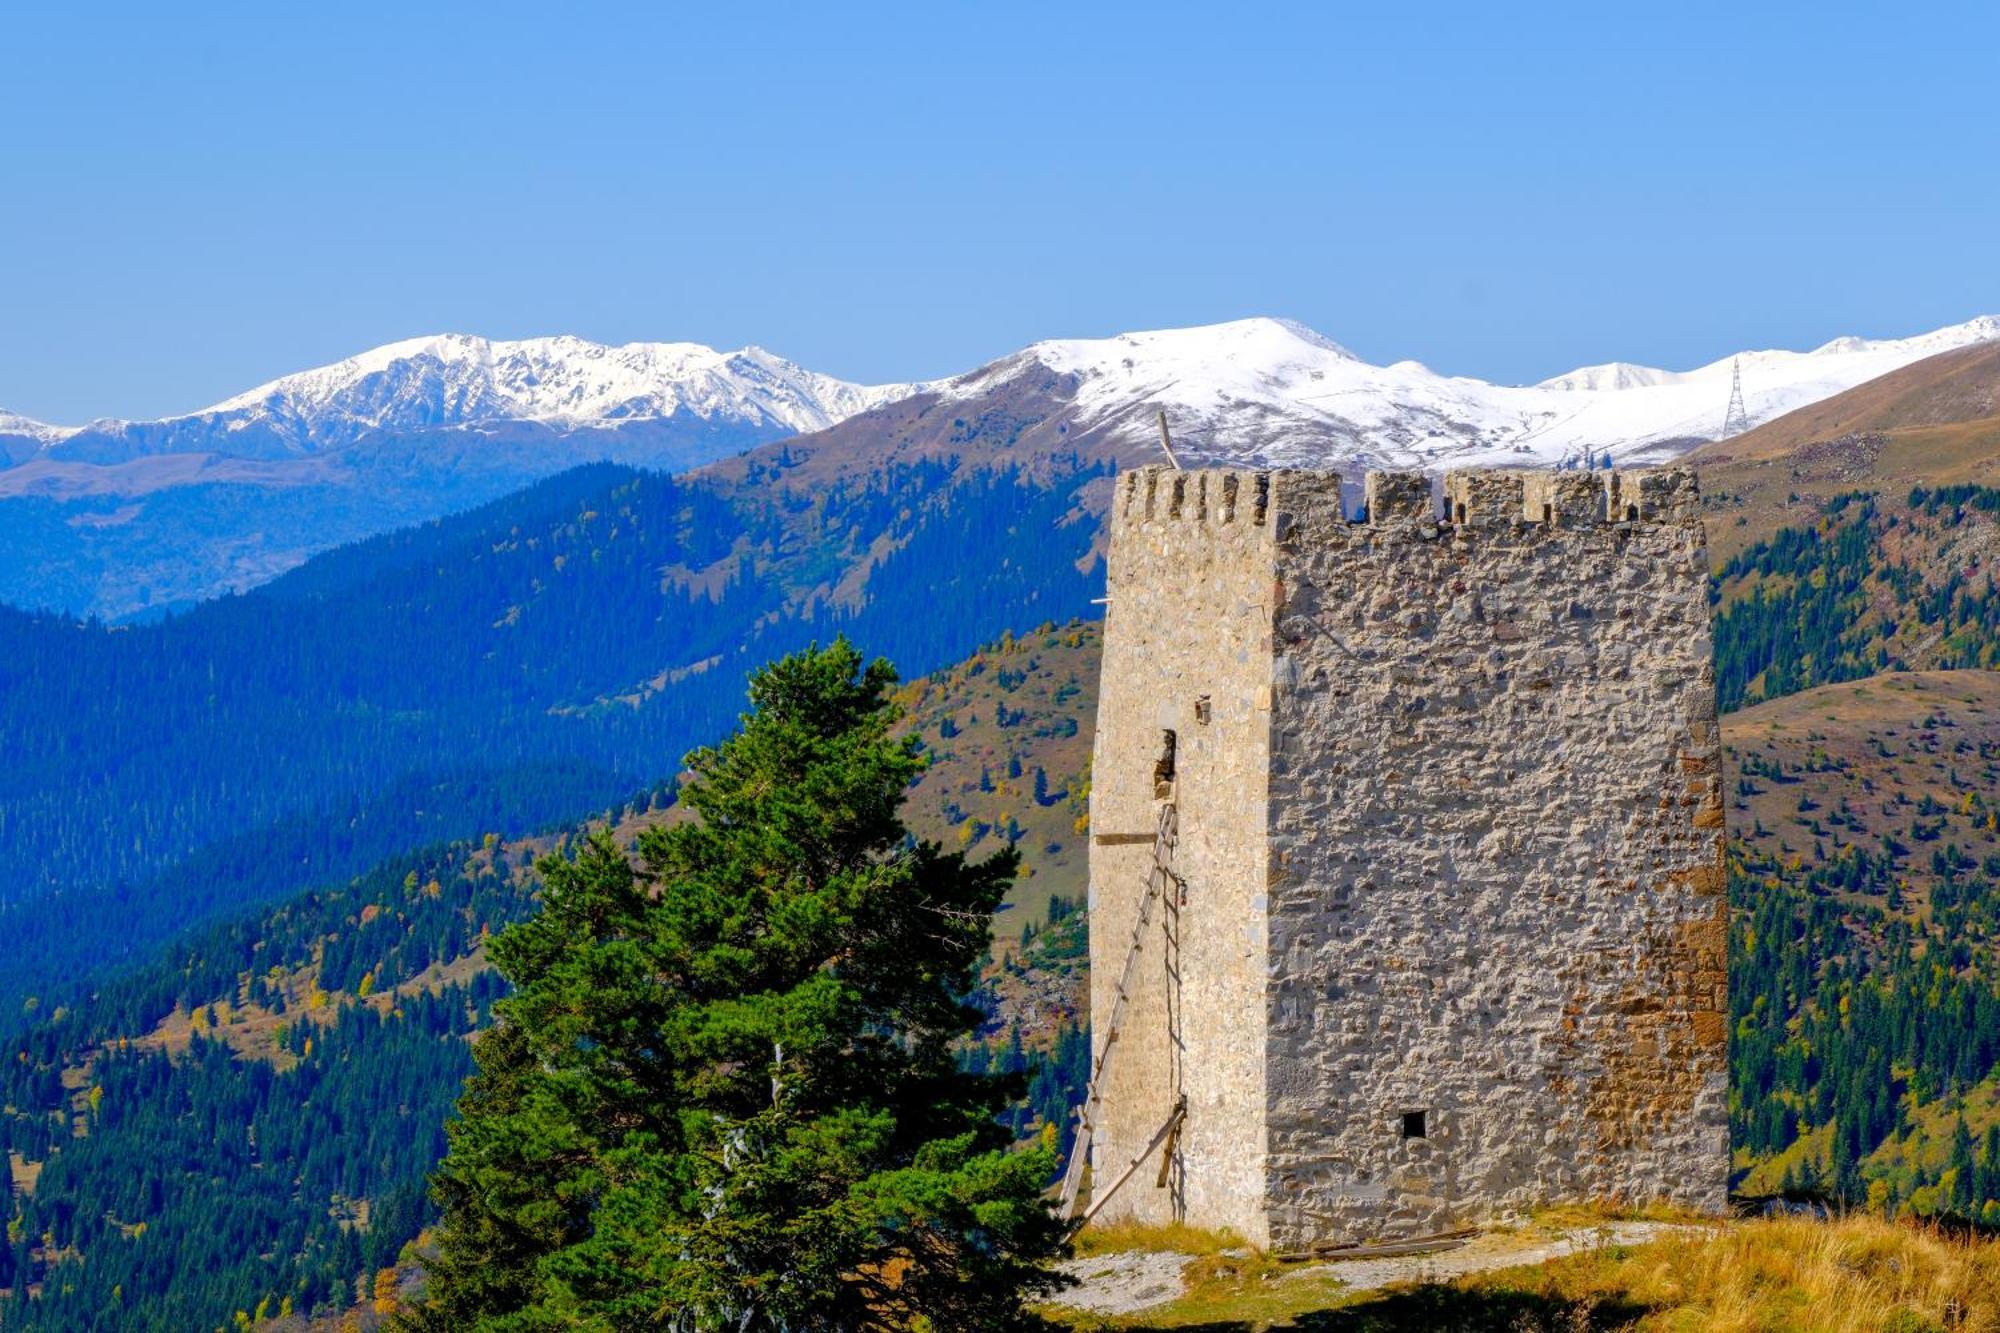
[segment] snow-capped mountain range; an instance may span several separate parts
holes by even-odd
[[[125,618],[261,584],[322,549],[482,503],[586,461],[606,460],[679,473],[793,435],[818,435],[818,446],[865,468],[916,420],[955,422],[1018,421],[1020,445],[1132,458],[1157,456],[1155,413],[1164,409],[1184,458],[1242,464],[1349,467],[1556,463],[1581,457],[1652,463],[1720,436],[1733,373],[1739,373],[1749,421],[1757,424],[1939,352],[2000,337],[2000,320],[1989,316],[1903,340],[1837,339],[1809,352],[1747,350],[1683,373],[1622,363],[1584,367],[1534,385],[1510,386],[1439,374],[1411,360],[1376,367],[1303,325],[1270,317],[1097,339],[1043,341],[948,381],[862,386],[817,373],[754,346],[727,353],[689,342],[607,346],[568,336],[501,343],[454,333],[390,344],[331,365],[283,377],[197,412],[146,422],[104,420],[63,428],[0,412],[0,602]]]
[[[1890,341],[1842,337],[1811,351],[1747,350],[1682,373],[1618,362],[1586,367],[1525,387],[1438,374],[1414,360],[1376,367],[1302,324],[1267,318],[1101,339],[1042,342],[940,387],[950,397],[975,397],[1036,367],[1075,378],[1072,429],[1108,424],[1113,432],[1140,441],[1154,435],[1154,409],[1165,409],[1175,436],[1193,455],[1218,461],[1303,466],[1349,463],[1411,467],[1551,464],[1591,454],[1634,463],[1657,461],[1721,436],[1733,373],[1739,373],[1749,421],[1753,426],[1939,352],[2000,337],[2000,319],[1988,316],[1915,337]]]
[[[210,452],[234,457],[271,459],[337,451],[375,434],[532,423],[557,430],[612,429],[677,421],[769,436],[809,433],[911,391],[908,385],[862,386],[819,374],[754,346],[727,353],[694,343],[636,343],[612,347],[569,336],[510,341],[447,333],[389,344],[327,366],[285,376],[199,411],[149,422],[105,420],[67,429],[0,414],[0,434],[15,433],[37,440],[50,458],[106,463],[165,453]]]
[[[558,431],[611,431],[675,421],[767,438],[810,433],[920,391],[970,399],[1034,366],[1075,378],[1074,425],[1086,429],[1129,415],[1134,435],[1152,431],[1152,409],[1165,409],[1177,434],[1204,456],[1295,466],[1356,460],[1401,465],[1555,462],[1587,450],[1635,460],[1662,457],[1720,435],[1733,371],[1739,371],[1749,420],[1754,425],[1939,352],[2000,337],[2000,318],[1985,316],[1915,337],[1877,340],[1843,336],[1811,351],[1746,350],[1683,373],[1621,362],[1588,366],[1524,387],[1440,374],[1413,360],[1373,366],[1305,325],[1270,317],[1096,339],[1043,341],[949,381],[861,386],[812,371],[754,346],[727,353],[694,343],[636,343],[613,347],[565,336],[509,342],[449,333],[388,344],[331,365],[282,377],[200,411],[149,422],[101,421],[63,428],[0,412],[0,437],[12,437],[15,456],[104,464],[163,454],[198,453],[268,460],[335,452],[375,435],[532,424]]]

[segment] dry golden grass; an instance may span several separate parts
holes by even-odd
[[[1713,1216],[1664,1201],[1651,1201],[1637,1205],[1609,1202],[1550,1205],[1534,1209],[1517,1227],[1500,1224],[1488,1226],[1487,1231],[1517,1230],[1531,1232],[1563,1233],[1589,1229],[1623,1221],[1646,1221],[1682,1225],[1712,1226],[1716,1222]]]
[[[1546,1297],[1551,1311],[1592,1311],[1590,1327],[1759,1333],[1766,1330],[1822,1330],[1826,1333],[1916,1333],[1920,1330],[2000,1330],[2000,1244],[1955,1238],[1935,1230],[1891,1223],[1874,1216],[1854,1216],[1830,1222],[1794,1219],[1749,1222],[1667,1238],[1630,1249],[1613,1248],[1550,1262],[1541,1268],[1482,1275],[1459,1284],[1468,1292],[1494,1296],[1531,1294]]]
[[[1248,1251],[1248,1243],[1239,1235],[1228,1230],[1215,1231],[1196,1228],[1182,1224],[1150,1225],[1127,1221],[1087,1227],[1074,1238],[1074,1252],[1080,1257],[1112,1253],[1167,1252],[1198,1256],[1216,1255],[1231,1251]]]
[[[8,1152],[6,1159],[6,1165],[10,1175],[13,1189],[22,1194],[32,1195],[44,1163],[29,1161],[18,1152]]]
[[[1062,1322],[1079,1331],[1197,1329],[1207,1333],[1434,1333],[1439,1330],[1494,1330],[1498,1333],[1586,1333],[1611,1330],[1658,1333],[2000,1333],[2000,1243],[1859,1215],[1831,1221],[1784,1219],[1694,1227],[1639,1246],[1609,1245],[1537,1265],[1490,1271],[1447,1283],[1413,1284],[1383,1291],[1343,1294],[1337,1284],[1338,1266],[1277,1272],[1257,1257],[1235,1261],[1220,1252],[1190,1264],[1188,1294],[1168,1307],[1124,1319],[1072,1316]]]

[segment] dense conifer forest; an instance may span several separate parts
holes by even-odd
[[[344,1308],[356,1299],[356,1283],[391,1263],[430,1215],[424,1180],[443,1151],[443,1124],[471,1064],[466,1038],[485,1024],[503,985],[490,970],[445,966],[473,954],[487,934],[531,910],[533,897],[496,848],[463,843],[389,861],[352,883],[182,937],[155,963],[108,980],[84,1007],[37,1024],[11,1041],[0,1067],[0,1149],[36,1167],[33,1189],[14,1198],[0,1270],[0,1329],[181,1331],[225,1326],[237,1315]]]
[[[1949,1111],[1957,1138],[1970,1142],[1961,1103],[1994,1075],[2000,1056],[2000,979],[1992,956],[1944,949],[1913,923],[1835,896],[1855,892],[1886,895],[1892,884],[1863,869],[1861,881],[1824,867],[1786,867],[1739,850],[1731,876],[1732,1140],[1746,1164],[1800,1147],[1779,1183],[1786,1190],[1893,1207],[1913,1202],[1925,1213],[1954,1213],[1993,1224],[2000,1220],[2000,1123],[1988,1123],[1977,1162],[1954,1149],[1945,1162],[1905,1164],[1892,1153],[1870,1162],[1894,1136],[1909,1134],[1925,1107]],[[2000,896],[1992,880],[1974,873],[1960,881],[1960,893],[1992,910]]]
[[[0,929],[23,944],[0,957],[0,1015],[87,967],[129,956],[173,930],[318,880],[346,878],[407,847],[490,832],[514,835],[670,781],[681,753],[722,730],[739,709],[744,672],[781,653],[845,631],[915,672],[961,658],[999,626],[1081,615],[1101,583],[1090,523],[1064,522],[1096,470],[1078,464],[1059,486],[1004,469],[955,476],[949,461],[888,468],[862,482],[788,491],[778,465],[731,490],[602,464],[579,469],[480,510],[327,554],[265,588],[152,625],[114,629],[0,609],[0,840]],[[124,928],[109,934],[93,924],[113,912]]]

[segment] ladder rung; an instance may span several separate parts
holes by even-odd
[[[1156,827],[1152,863],[1147,872],[1146,888],[1134,920],[1127,956],[1114,987],[1110,1012],[1105,1015],[1102,1043],[1094,1057],[1085,1095],[1076,1112],[1079,1125],[1061,1192],[1063,1214],[1072,1213],[1085,1161],[1094,1140],[1094,1126],[1084,1108],[1101,1104],[1104,1076],[1116,1047],[1121,1015],[1129,996],[1128,984],[1142,949],[1156,898],[1163,909],[1162,932],[1168,951],[1167,974],[1177,989],[1181,976],[1178,964],[1180,896],[1186,885],[1169,865],[1178,841],[1178,809],[1171,801],[1161,807]],[[1080,1220],[1086,1220],[1139,1165],[1137,1159]],[[1176,1126],[1185,1109],[1184,1099],[1170,1124],[1162,1127],[1161,1136]],[[1171,993],[1168,998],[1170,1024],[1175,1007]]]

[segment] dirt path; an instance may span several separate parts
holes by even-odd
[[[1486,1233],[1457,1248],[1416,1255],[1306,1263],[1288,1271],[1280,1281],[1330,1277],[1340,1281],[1346,1291],[1358,1293],[1410,1282],[1447,1281],[1473,1273],[1532,1264],[1605,1246],[1640,1244],[1686,1228],[1669,1223],[1624,1220],[1595,1227]],[[1055,1297],[1052,1303],[1104,1315],[1133,1314],[1172,1302],[1186,1291],[1181,1274],[1189,1256],[1154,1252],[1125,1252],[1069,1261],[1062,1268],[1079,1279],[1079,1284]]]
[[[1186,1288],[1181,1273],[1191,1256],[1177,1253],[1132,1251],[1099,1255],[1065,1262],[1059,1267],[1079,1280],[1077,1285],[1052,1298],[1050,1303],[1099,1314],[1116,1315],[1133,1313],[1161,1305],[1178,1298]]]

